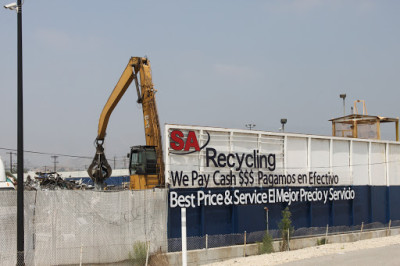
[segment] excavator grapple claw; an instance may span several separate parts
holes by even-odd
[[[102,145],[102,143],[97,143],[96,152],[95,156],[92,162],[87,171],[90,177],[93,181],[95,185],[95,188],[101,190],[105,187],[104,183],[105,179],[106,179],[111,176],[112,171],[111,167],[108,163],[104,153],[104,149]]]

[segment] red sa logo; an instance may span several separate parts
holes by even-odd
[[[201,150],[200,149],[196,135],[194,131],[189,131],[186,140],[186,144],[183,138],[185,136],[184,135],[181,131],[177,130],[175,130],[171,132],[171,138],[170,147],[175,150],[179,151],[183,150],[188,152],[190,148],[194,148],[196,152]]]

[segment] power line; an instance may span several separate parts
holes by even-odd
[[[41,155],[50,155],[51,157],[54,161],[53,170],[56,169],[58,163],[57,158],[60,157],[78,158],[87,160],[91,159],[92,161],[93,157],[67,154],[55,153],[43,152],[27,150],[24,150],[24,153],[27,153]],[[113,160],[114,162],[114,169],[116,169],[117,164],[121,163],[122,165],[123,163],[126,169],[126,156],[114,156]],[[0,147],[0,150],[11,151],[6,153],[9,154],[11,153],[15,155],[17,154],[12,152],[17,150],[15,149],[8,148],[2,147]],[[10,169],[15,169],[17,164],[13,163],[14,164],[10,164]],[[38,168],[39,167],[37,163],[29,167],[34,167]],[[85,163],[85,169],[87,169],[87,165]],[[45,167],[45,169],[50,169],[50,167]],[[11,158],[10,161],[11,163]],[[42,167],[44,166],[39,166]]]
[[[88,159],[92,159],[92,157],[86,156],[70,155],[66,154],[48,153],[44,152],[40,152],[34,151],[24,150],[25,153],[39,154],[42,155],[51,155],[63,157],[80,158]],[[0,147],[0,150],[15,151],[16,151],[16,149],[12,149],[8,148]]]

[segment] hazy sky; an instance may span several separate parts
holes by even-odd
[[[151,62],[161,124],[171,123],[236,128],[245,128],[246,123],[255,123],[258,130],[278,131],[282,117],[289,119],[285,129],[289,132],[331,135],[331,125],[328,120],[343,114],[343,106],[338,94],[347,93],[346,105],[348,114],[354,100],[361,99],[366,101],[369,114],[393,117],[399,117],[400,53],[400,1],[317,1],[232,1],[85,1],[26,0],[23,9],[24,115],[25,150],[94,157],[95,150],[93,143],[96,136],[99,116],[106,101],[131,56],[148,56]],[[17,143],[17,16],[15,12],[0,8],[0,48],[1,130],[0,147],[16,149]],[[130,146],[144,144],[143,114],[136,100],[135,87],[131,86],[110,118],[105,146],[110,162],[115,155],[120,163]],[[25,154],[27,167],[52,166],[50,155]],[[58,157],[59,165],[82,168],[91,160]],[[8,168],[9,157],[3,149],[0,153]],[[0,0],[2,6],[15,0]]]

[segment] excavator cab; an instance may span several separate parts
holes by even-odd
[[[157,174],[157,156],[155,146],[135,146],[131,148],[130,159],[130,168],[129,166],[130,175],[139,174],[137,175],[153,174]]]
[[[130,156],[129,154],[130,160],[129,168],[130,176],[130,189],[147,189],[155,187],[159,184],[159,178],[157,170],[157,154],[155,146],[135,146],[131,148]]]

